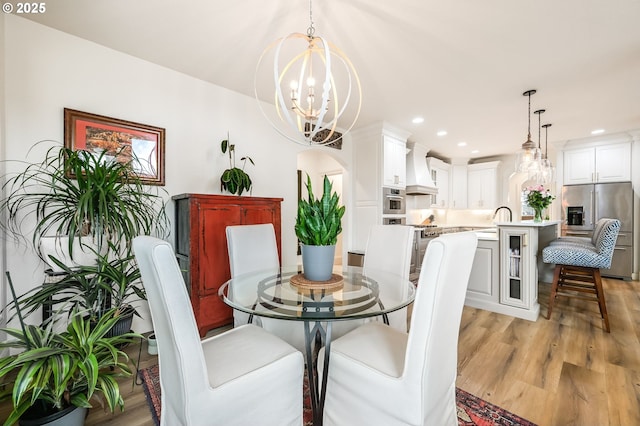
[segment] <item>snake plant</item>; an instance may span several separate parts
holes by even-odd
[[[308,198],[299,200],[295,229],[296,235],[302,244],[320,246],[335,245],[337,241],[337,237],[342,231],[341,220],[345,212],[345,207],[339,205],[339,196],[332,189],[332,184],[326,175],[324,176],[322,197],[319,199],[314,196],[310,177],[307,173],[307,179],[306,186],[308,193]]]

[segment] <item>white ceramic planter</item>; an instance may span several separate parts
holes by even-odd
[[[149,355],[157,355],[158,351],[157,347],[157,343],[154,332],[148,336],[147,341],[148,345],[147,350]]]
[[[41,238],[39,249],[44,261],[49,265],[53,272],[63,272],[63,270],[51,260],[49,256],[53,256],[67,266],[71,268],[76,268],[80,266],[89,266],[96,265],[97,259],[98,246],[92,241],[90,237],[83,237],[81,243],[79,238],[75,238],[73,244],[73,257],[70,256],[68,247],[69,241],[69,236],[46,236]],[[106,246],[100,254],[106,254]]]

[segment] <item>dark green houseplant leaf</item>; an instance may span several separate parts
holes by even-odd
[[[300,200],[298,204],[298,212],[295,227],[295,231],[298,238],[302,244],[311,245],[332,245],[336,244],[338,235],[342,232],[341,221],[345,211],[345,206],[339,206],[339,196],[332,190],[332,184],[326,175],[324,176],[322,197],[318,199],[314,196],[310,177],[307,175],[306,187],[308,192],[308,198]]]

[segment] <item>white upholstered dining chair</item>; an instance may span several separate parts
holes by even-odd
[[[375,271],[392,272],[404,281],[409,281],[411,257],[415,228],[411,226],[399,225],[373,225],[370,229],[364,255],[363,271],[364,275],[371,274],[375,280]],[[371,321],[383,321],[383,317],[379,316],[372,319],[364,320],[359,319],[335,322],[332,327],[332,335],[337,338],[365,323]],[[404,308],[386,314],[390,326],[402,331],[407,331],[407,318],[408,308]],[[402,296],[388,292],[380,297],[385,302],[391,304],[394,300],[401,300]],[[404,291],[404,286],[398,285],[397,292]],[[393,288],[385,287],[385,291]]]
[[[264,270],[273,269],[274,273],[278,272],[280,265],[274,226],[270,223],[265,224],[235,225],[226,227],[226,232],[231,278],[244,274]],[[283,320],[254,316],[253,322],[286,341],[299,350],[304,351],[304,330],[301,322]],[[248,314],[234,310],[234,326],[246,324],[249,318]],[[246,295],[249,306],[256,297],[255,292]],[[236,293],[234,297],[239,297]]]
[[[411,226],[397,225],[374,225],[370,230],[364,258],[363,270],[365,274],[370,270],[380,270],[393,273],[401,277],[403,281],[409,280],[412,248],[413,249],[415,228]],[[387,314],[391,326],[401,331],[407,331],[407,307]],[[385,299],[393,298],[393,295],[385,295]],[[398,291],[402,290],[404,286],[398,286]]]
[[[271,269],[278,271],[280,264],[274,226],[270,224],[241,225],[227,226],[226,231],[226,236],[231,277],[262,270]],[[249,314],[234,309],[234,327],[248,323]],[[248,306],[256,296],[255,292],[246,295]],[[261,325],[260,317],[255,317],[254,321],[257,325]],[[234,297],[238,297],[237,293]]]
[[[331,348],[324,411],[324,426],[366,424],[391,426],[408,425],[457,425],[455,397],[455,383],[457,372],[457,345],[462,311],[468,282],[477,244],[476,233],[469,232],[444,235],[433,240],[428,246],[421,270],[409,331],[405,333],[379,322],[370,322],[333,341]]]
[[[304,366],[302,354],[290,345],[260,328],[249,324],[200,340],[187,290],[172,247],[166,242],[153,237],[141,236],[134,239],[133,248],[147,295],[157,342],[161,389],[161,425],[208,425],[241,426],[249,424],[301,426],[303,407],[302,395]]]

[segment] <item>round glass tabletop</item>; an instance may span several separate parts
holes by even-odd
[[[360,267],[346,267],[343,271],[334,274],[330,282],[323,284],[305,281],[298,266],[260,271],[239,276],[228,281],[220,288],[219,293],[225,303],[237,310],[261,316],[289,320],[336,320],[362,318],[385,314],[405,307],[414,300],[416,290],[414,284],[396,274],[369,269],[364,273]]]

